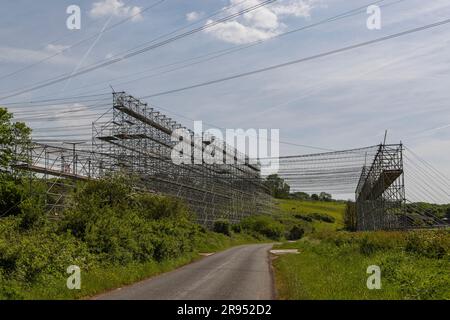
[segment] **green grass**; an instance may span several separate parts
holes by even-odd
[[[282,212],[286,213],[297,214],[303,214],[318,213],[327,214],[335,218],[335,223],[326,223],[318,221],[313,221],[312,224],[315,230],[334,230],[342,228],[344,226],[343,221],[343,215],[345,210],[346,204],[341,202],[306,201],[277,199],[278,205]]]
[[[311,243],[307,241],[303,241],[295,246],[289,246],[299,249],[300,254],[282,256],[274,262],[276,274],[276,282],[280,299],[310,300],[325,299],[375,299],[387,297],[392,298],[398,298],[392,290],[383,283],[383,292],[376,290],[368,290],[365,285],[366,277],[365,271],[370,262],[360,256],[334,250],[330,247],[322,245]]]
[[[330,232],[324,237],[314,235],[310,238],[293,243],[282,244],[279,248],[295,248],[299,250],[299,254],[281,256],[274,261],[277,288],[280,299],[423,299],[450,299],[450,234],[443,235],[432,232],[417,235],[421,240],[419,246],[427,242],[426,248],[415,247],[416,243],[411,234],[406,232],[400,233],[374,232],[369,235],[365,233],[356,233]],[[378,265],[381,269],[381,278],[382,288],[378,290],[367,290],[366,282],[369,275],[366,271],[369,265]],[[436,236],[439,240],[435,241]]]
[[[277,246],[277,248],[294,248],[299,250],[299,254],[285,255],[276,258],[273,263],[279,299],[446,299],[450,299],[450,233],[443,231],[389,232],[342,232],[345,203],[333,202],[289,200],[276,200],[283,214],[303,214],[320,213],[335,217],[335,223],[329,223],[313,220],[314,231],[300,241],[287,243]],[[369,290],[365,284],[369,276],[366,272],[369,265],[380,265],[382,286],[381,290]]]

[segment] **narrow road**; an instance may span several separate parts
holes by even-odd
[[[212,300],[249,299],[253,300],[274,298],[274,290],[268,252],[273,245],[267,244],[255,244],[235,247],[209,256],[201,260],[168,273],[163,274],[147,280],[94,297],[94,299],[105,300],[117,299],[121,300],[146,299],[154,300],[185,299]]]

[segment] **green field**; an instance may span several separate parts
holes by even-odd
[[[445,231],[387,232],[349,232],[341,231],[345,204],[329,202],[288,200],[280,200],[279,205],[283,212],[302,212],[306,214],[313,212],[325,213],[336,218],[336,222],[332,224],[314,221],[314,232],[296,242],[283,243],[277,248],[295,248],[299,250],[299,254],[283,255],[274,261],[276,284],[279,299],[450,299],[450,233]],[[380,290],[369,290],[365,284],[369,275],[366,268],[371,265],[378,265],[381,269],[381,282],[382,286]]]
[[[346,207],[346,204],[342,202],[338,202],[306,201],[294,200],[276,199],[277,203],[279,207],[283,213],[292,214],[308,214],[317,213],[326,214],[331,216],[336,219],[334,223],[325,223],[318,221],[313,221],[312,224],[316,230],[335,230],[343,228],[343,214]]]

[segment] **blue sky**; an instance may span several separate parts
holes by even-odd
[[[450,176],[450,90],[449,55],[450,28],[443,26],[437,28],[336,55],[210,86],[152,98],[147,102],[164,107],[173,113],[227,128],[278,128],[283,141],[338,150],[378,144],[388,128],[388,142],[395,143],[402,141]],[[428,24],[450,17],[450,2],[446,0],[387,0],[381,3],[382,30],[367,30],[365,12],[276,39],[265,41],[259,45],[177,71],[154,75],[167,69],[148,70],[208,53],[263,39],[369,4],[376,0],[279,0],[245,17],[179,40],[167,45],[87,74],[0,102],[7,107],[10,102],[110,92],[110,84],[117,90],[124,90],[138,97],[281,63]],[[141,14],[135,14],[158,0],[39,1],[19,0],[2,3],[0,26],[0,77],[44,58],[134,14],[133,18],[99,37],[86,42],[42,63],[17,74],[0,80],[0,97],[16,90],[103,60],[181,27],[196,22],[192,27],[204,25],[208,15],[233,3],[247,8],[259,0],[168,0]],[[90,128],[74,129],[69,126],[90,124],[90,119],[60,117],[58,112],[76,109],[95,117],[102,109],[91,109],[82,103],[71,103],[48,109],[44,106],[27,107],[26,112],[43,112],[55,118],[51,122],[34,120],[29,123],[35,128],[66,127],[63,131],[36,129],[36,135],[51,136],[73,132],[85,137],[90,137]],[[73,4],[81,6],[81,30],[67,30],[66,25],[66,8]],[[318,151],[281,143],[281,154],[303,154]],[[188,126],[193,124],[177,116],[172,116]],[[19,115],[24,109],[11,106]],[[148,78],[121,84],[140,77]],[[128,75],[125,79],[113,80]]]

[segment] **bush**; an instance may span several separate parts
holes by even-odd
[[[225,219],[219,219],[215,221],[214,222],[213,227],[213,231],[219,233],[229,236],[231,235],[231,226],[229,221]]]
[[[438,259],[442,259],[449,256],[450,252],[450,232],[443,230],[431,230],[427,231],[408,231],[403,232],[389,231],[359,232],[322,232],[313,234],[313,238],[333,243],[338,246],[353,245],[357,245],[361,253],[365,255],[370,255],[378,251],[399,250],[429,258]]]
[[[183,204],[178,200],[162,196],[150,194],[136,193],[128,186],[128,182],[123,182],[120,177],[117,181],[111,178],[103,181],[89,182],[81,186],[71,197],[69,201],[70,206],[65,212],[64,217],[59,228],[60,232],[68,231],[76,237],[84,242],[92,253],[111,263],[126,264],[132,262],[145,262],[153,259],[158,261],[177,257],[194,250],[195,237],[205,231],[191,220],[191,215]]]
[[[20,209],[18,205],[21,201],[24,194],[20,184],[11,177],[4,174],[0,174],[0,214],[9,215],[17,215],[20,213]]]
[[[303,220],[308,222],[312,222],[313,220],[313,218],[311,216],[303,214],[295,214],[294,216],[295,218]]]
[[[22,202],[19,206],[21,212],[19,216],[21,220],[20,221],[20,227],[25,230],[42,226],[47,222],[47,219],[45,203],[45,196],[37,194],[29,197],[22,201]]]
[[[321,213],[312,213],[308,215],[313,219],[320,221],[329,223],[333,223],[335,222],[335,218],[329,215]]]
[[[439,232],[413,232],[407,236],[406,241],[405,251],[416,254],[424,256],[429,258],[442,259],[450,250],[450,240],[449,234],[444,231]]]
[[[156,220],[168,218],[178,219],[179,218],[192,218],[192,217],[185,205],[178,199],[173,198],[167,196],[155,195],[145,193],[141,194],[134,195],[132,205],[141,211],[144,217],[148,219],[152,219]]]
[[[39,230],[35,230],[24,233],[17,233],[6,238],[0,239],[0,272],[11,278],[29,283],[36,281],[45,275],[65,276],[66,268],[70,265],[77,265],[85,269],[95,262],[93,257],[88,251],[86,245],[79,241],[69,234],[57,234],[50,228],[42,228]]]
[[[377,243],[371,241],[366,237],[364,238],[363,238],[359,246],[360,250],[360,253],[364,255],[369,256],[373,254],[378,250],[380,249],[380,246],[376,244]]]
[[[241,222],[242,229],[256,235],[261,235],[268,238],[275,240],[279,240],[282,238],[284,231],[284,226],[279,222],[268,216],[252,216],[244,218]]]
[[[232,228],[232,231],[236,233],[240,233],[242,232],[242,228],[240,224],[233,224],[231,228]]]
[[[294,225],[290,230],[287,237],[288,240],[297,240],[302,238],[305,232],[305,230],[301,227],[297,225]]]

